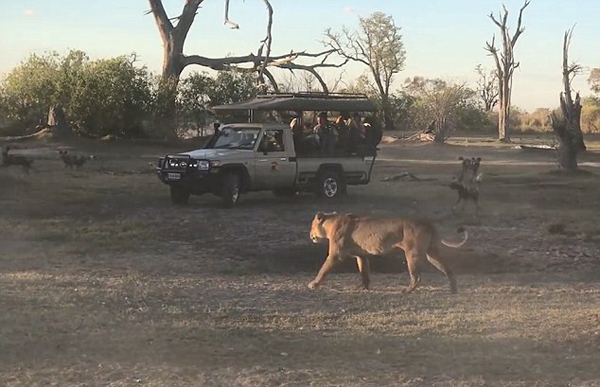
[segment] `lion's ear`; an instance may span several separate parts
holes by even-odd
[[[324,218],[324,214],[321,212],[317,212],[315,216],[315,219],[320,222],[322,222]]]

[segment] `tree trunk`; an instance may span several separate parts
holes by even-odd
[[[439,119],[435,120],[435,126],[436,126],[434,138],[434,143],[438,143],[441,144],[445,143],[445,142],[447,138],[446,136],[448,127],[447,126],[447,122],[446,118],[441,118],[443,119]]]
[[[48,112],[47,125],[50,128],[52,135],[59,136],[71,134],[71,129],[66,119],[66,116],[62,107],[60,103],[50,107]]]
[[[174,31],[164,40],[163,64],[161,84],[160,90],[162,102],[161,110],[158,119],[162,128],[164,137],[169,140],[177,138],[177,106],[176,102],[177,96],[177,89],[182,71],[184,67],[183,60],[183,44],[184,40]]]
[[[560,169],[568,171],[574,171],[578,169],[577,154],[577,145],[567,140],[566,141],[560,138],[559,137],[558,153],[559,165]]]
[[[382,111],[383,115],[384,129],[388,131],[393,131],[395,128],[394,124],[393,113],[387,96],[383,96],[382,101]]]
[[[566,171],[574,171],[578,169],[577,156],[583,143],[580,126],[580,120],[582,107],[580,103],[580,98],[578,94],[573,102],[569,103],[570,97],[566,97],[564,93],[561,93],[560,100],[561,109],[562,113],[562,117],[558,118],[553,112],[551,116],[552,127],[558,138],[558,156],[559,168]]]
[[[510,89],[507,85],[508,80],[505,79],[502,83],[502,90],[500,102],[498,109],[499,113],[498,132],[499,135],[498,140],[502,142],[510,142]]]

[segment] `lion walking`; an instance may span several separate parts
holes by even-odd
[[[310,232],[310,237],[313,242],[317,243],[328,240],[329,246],[328,255],[317,275],[307,286],[311,289],[316,289],[322,282],[328,273],[339,263],[351,257],[356,259],[359,272],[361,276],[362,288],[368,289],[370,282],[370,275],[369,256],[376,255],[383,255],[399,248],[405,252],[408,269],[410,276],[410,283],[405,290],[406,294],[412,292],[420,283],[419,263],[428,261],[449,279],[451,293],[457,293],[457,286],[455,276],[448,264],[447,259],[440,252],[441,244],[454,248],[462,247],[468,238],[468,232],[462,228],[457,230],[464,235],[462,241],[458,243],[452,243],[443,240],[432,223],[427,221],[401,218],[388,218],[362,217],[350,214],[326,213],[318,212],[313,219]]]

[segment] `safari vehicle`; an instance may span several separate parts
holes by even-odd
[[[160,158],[156,169],[160,181],[169,186],[171,199],[174,204],[186,204],[190,196],[208,193],[221,197],[225,207],[232,207],[237,203],[241,195],[249,192],[270,190],[277,196],[293,196],[300,192],[312,192],[322,198],[333,199],[345,194],[347,185],[364,185],[369,183],[376,156],[376,147],[352,153],[310,154],[299,151],[290,125],[285,123],[263,123],[253,122],[257,111],[347,111],[375,111],[374,104],[364,96],[344,95],[267,94],[259,96],[252,100],[236,104],[215,106],[214,111],[245,112],[249,117],[248,122],[223,125],[218,134],[204,148],[175,154],[168,154]]]

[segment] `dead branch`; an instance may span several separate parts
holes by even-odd
[[[411,173],[411,172],[406,171],[398,174],[383,178],[381,181],[383,182],[399,180],[403,178],[408,177],[413,180],[417,181],[421,181],[424,180],[420,178]]]
[[[225,7],[224,24],[228,26],[232,29],[239,29],[239,25],[238,24],[233,22],[228,18],[229,10],[229,0],[225,0]]]
[[[264,60],[260,70],[258,76],[259,81],[264,83],[263,75],[267,65],[268,65],[272,44],[272,36],[273,14],[273,9],[271,5],[269,0],[263,0],[267,8],[268,13],[267,34],[265,38],[262,42],[261,48],[259,50],[259,54],[262,54],[262,48],[266,46],[265,60]]]
[[[252,54],[243,56],[238,56],[219,58],[210,58],[198,55],[183,56],[183,62],[185,66],[193,64],[208,67],[214,70],[225,70],[229,69],[233,66],[248,63],[252,63],[255,68],[257,63],[261,63],[265,62],[267,58],[264,56],[259,56]],[[271,56],[268,61],[267,66],[273,66],[284,67],[285,64],[290,62],[300,57],[309,57],[316,58],[330,53],[332,51],[328,50],[319,53],[293,52],[278,56]],[[320,67],[342,67],[345,62],[341,64],[323,64],[321,63],[313,65],[313,68]],[[283,65],[279,65],[281,62]]]

